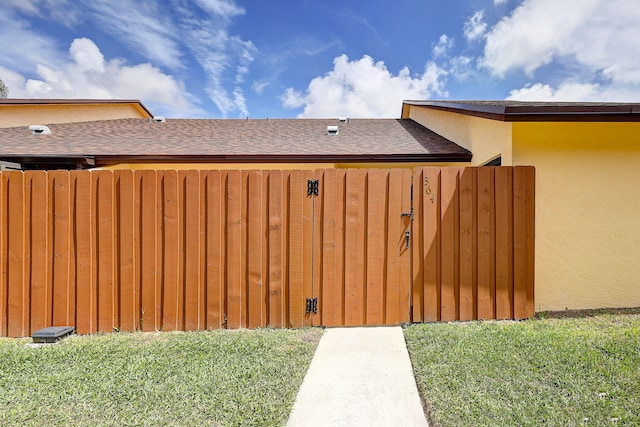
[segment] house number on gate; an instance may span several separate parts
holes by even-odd
[[[430,195],[432,192],[429,180],[429,177],[424,177],[424,183],[425,193],[426,195]],[[434,203],[435,199],[434,195],[432,195],[429,198],[432,204]]]

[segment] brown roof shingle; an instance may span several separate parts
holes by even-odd
[[[168,159],[190,161],[341,161],[348,160],[381,161],[470,161],[470,152],[409,119],[351,119],[345,123],[334,119],[252,119],[248,120],[218,119],[168,119],[162,123],[141,119],[120,119],[101,121],[50,125],[51,135],[32,135],[26,127],[0,129],[0,159],[19,158],[91,156],[116,159],[133,158],[144,161]],[[339,126],[338,135],[327,135],[327,126]]]

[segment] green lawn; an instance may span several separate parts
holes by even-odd
[[[284,425],[287,419],[322,332],[318,329],[286,330],[265,329],[261,330],[159,333],[121,333],[69,337],[58,344],[37,348],[24,348],[30,339],[0,339],[0,426],[44,425],[157,426],[255,425],[260,426]]]
[[[524,321],[495,321],[441,324],[420,324],[406,327],[405,335],[420,392],[426,404],[428,416],[433,426],[573,426],[640,425],[640,313],[628,314],[603,314],[570,318],[541,318]]]

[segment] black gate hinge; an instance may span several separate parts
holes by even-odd
[[[318,196],[319,194],[319,180],[308,180],[307,196],[312,196],[310,195]]]
[[[310,313],[317,314],[318,304],[318,298],[307,298],[306,301],[306,313]]]

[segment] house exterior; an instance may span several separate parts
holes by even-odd
[[[557,103],[450,101],[404,101],[401,118],[411,119],[472,152],[471,164],[533,165],[536,169],[536,194],[535,311],[615,307],[640,307],[640,190],[640,104],[596,103]]]
[[[65,123],[127,118],[150,118],[154,116],[139,100],[107,100],[85,99],[10,99],[0,99],[0,128],[35,125],[46,125],[56,123]]]

